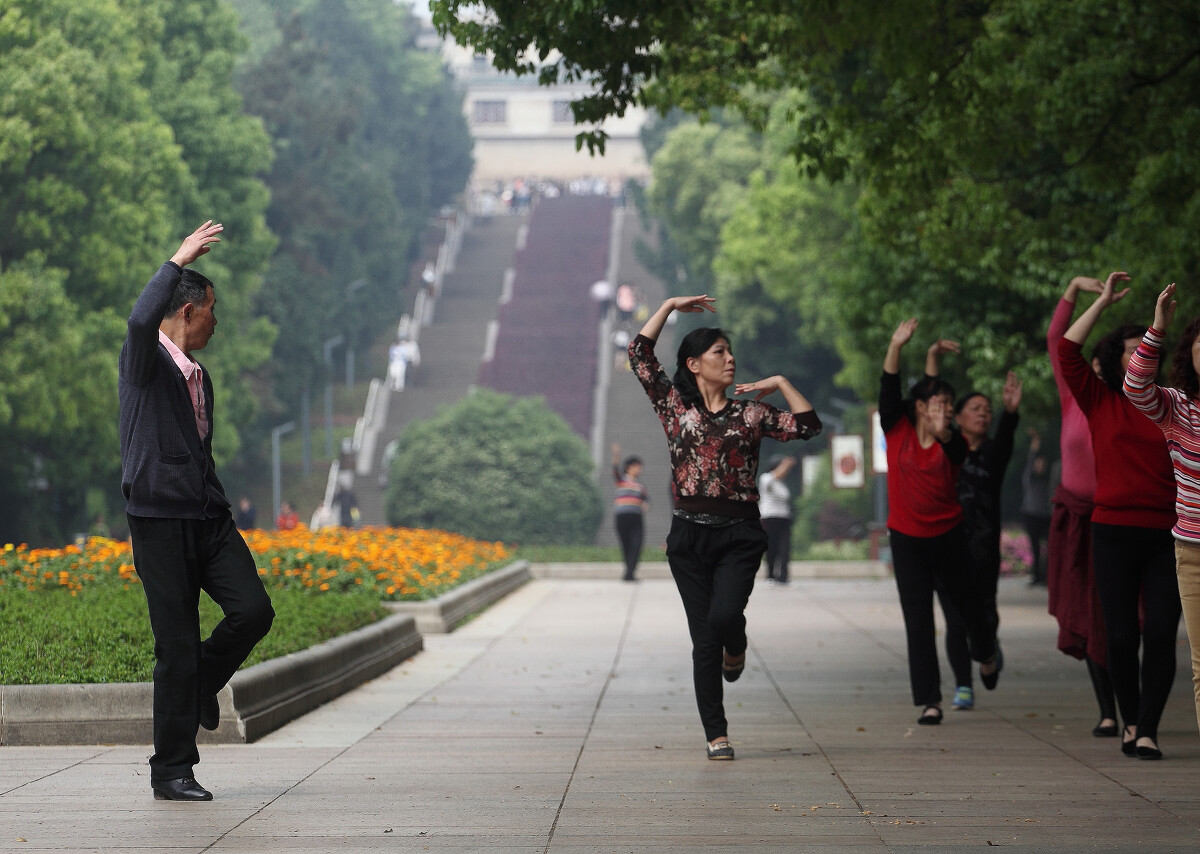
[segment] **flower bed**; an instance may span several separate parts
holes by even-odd
[[[302,527],[289,531],[250,530],[243,534],[258,563],[258,571],[269,589],[302,589],[314,592],[375,591],[383,601],[428,600],[463,582],[479,576],[508,559],[509,551],[503,544],[483,542],[446,532],[403,528],[323,529],[315,531]],[[138,583],[129,543],[93,537],[81,547],[73,545],[57,549],[33,549],[8,543],[0,553],[0,587],[13,584],[29,590],[62,588],[75,596],[88,585],[116,581],[127,585]]]

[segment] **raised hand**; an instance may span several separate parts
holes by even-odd
[[[891,344],[901,347],[908,343],[911,339],[918,325],[918,320],[914,317],[901,322],[891,337]]]
[[[686,313],[695,313],[707,310],[715,314],[715,298],[705,295],[674,297],[667,301],[671,303],[671,308],[675,311]]]
[[[938,338],[928,349],[928,355],[936,357],[948,353],[960,354],[961,350],[959,343],[948,339]]]
[[[1011,413],[1016,412],[1020,404],[1022,393],[1022,382],[1013,371],[1007,372],[1005,384],[1002,393],[1002,400],[1005,410]]]
[[[185,239],[171,260],[181,267],[188,265],[201,256],[209,252],[212,244],[220,242],[220,234],[223,230],[223,225],[219,223],[214,224],[212,220],[208,220]]]
[[[1157,300],[1156,305],[1153,326],[1158,332],[1165,332],[1174,316],[1177,306],[1177,301],[1173,299],[1176,287],[1176,283],[1171,283],[1161,292]]]
[[[1120,271],[1113,271],[1102,285],[1098,301],[1107,306],[1120,301],[1130,292],[1130,288],[1126,287],[1118,291],[1116,286],[1132,280],[1127,273]]]
[[[950,422],[951,408],[942,396],[930,397],[926,402],[925,416],[929,430],[941,439],[945,437]]]

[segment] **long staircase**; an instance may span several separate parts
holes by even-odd
[[[388,396],[385,425],[375,446],[371,475],[356,478],[355,488],[364,525],[386,525],[382,488],[378,477],[387,444],[399,436],[410,421],[433,417],[441,406],[451,405],[466,396],[475,384],[486,343],[488,325],[496,319],[505,270],[512,265],[519,231],[526,224],[526,215],[511,215],[475,220],[463,238],[454,270],[445,274],[431,323],[420,330],[421,365],[410,374],[403,392],[380,391]]]

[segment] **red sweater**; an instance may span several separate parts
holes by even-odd
[[[1063,379],[1088,421],[1094,450],[1097,481],[1092,519],[1096,523],[1170,530],[1176,523],[1175,505],[1176,491],[1172,464],[1163,433],[1157,425],[1139,411],[1121,391],[1114,391],[1098,378],[1082,355],[1082,346],[1063,337],[1059,343],[1060,365]]]
[[[957,429],[952,430],[952,439],[944,444],[936,441],[927,448],[922,447],[901,395],[899,375],[884,372],[881,379],[879,413],[885,437],[888,467],[888,528],[913,537],[935,537],[952,530],[964,518],[956,487],[958,475],[968,447]]]

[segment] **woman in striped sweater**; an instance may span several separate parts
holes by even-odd
[[[1197,366],[1200,361],[1200,316],[1190,322],[1174,352],[1171,373],[1172,387],[1166,388],[1155,384],[1163,338],[1176,309],[1173,282],[1162,291],[1157,301],[1153,325],[1146,333],[1129,363],[1123,387],[1131,402],[1157,425],[1165,435],[1173,466],[1177,490],[1175,506],[1177,521],[1173,529],[1178,589],[1189,638],[1200,638],[1200,427],[1200,376]],[[1198,719],[1200,724],[1200,642],[1193,640],[1191,647],[1193,679]]]
[[[1108,665],[1124,727],[1120,746],[1124,755],[1158,760],[1157,728],[1175,676],[1175,641],[1180,612],[1171,529],[1175,524],[1175,487],[1171,462],[1161,431],[1142,415],[1121,390],[1125,370],[1146,328],[1123,325],[1099,342],[1095,351],[1101,374],[1099,378],[1082,355],[1082,347],[1104,310],[1128,294],[1129,288],[1115,289],[1130,279],[1123,271],[1109,275],[1095,301],[1081,314],[1058,343],[1062,378],[1088,421],[1094,448],[1097,480],[1092,518],[1094,576],[1106,627]],[[1145,621],[1139,626],[1139,595],[1144,607]]]

